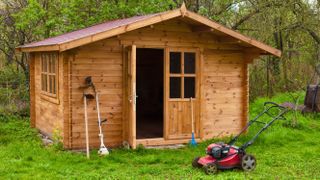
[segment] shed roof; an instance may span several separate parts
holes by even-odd
[[[68,42],[86,37],[110,30],[118,27],[123,26],[139,21],[143,20],[156,15],[157,14],[150,14],[152,15],[138,16],[130,17],[130,18],[114,20],[103,23],[86,28],[74,31],[60,35],[42,40],[43,41],[39,41],[20,46],[22,48],[35,47],[53,45],[60,44]]]
[[[280,57],[281,55],[281,51],[240,33],[230,29],[224,26],[206,18],[200,15],[187,10],[184,3],[180,8],[170,11],[160,13],[152,14],[141,16],[136,16],[129,18],[110,21],[75,31],[67,33],[50,38],[17,47],[17,50],[24,52],[47,51],[64,51],[107,38],[114,36],[137,29],[161,22],[175,18],[180,17],[190,19],[206,26],[213,29],[213,30],[229,36],[249,46],[258,50],[260,54],[271,54]]]

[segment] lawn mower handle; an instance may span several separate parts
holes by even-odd
[[[267,101],[269,102],[265,102],[264,104],[265,108],[267,105],[272,105],[274,107],[279,107],[281,109],[287,109],[285,107],[273,102]]]
[[[264,113],[273,118],[277,118],[273,116],[269,113],[270,108],[271,109],[274,108],[278,108],[282,111],[287,110],[287,108],[276,103],[272,102],[268,101],[270,102],[265,102],[264,105],[265,109]],[[282,114],[279,119],[283,119],[286,120],[286,118],[282,115],[284,114]],[[267,106],[270,105],[272,106]]]
[[[281,119],[286,119],[283,115],[287,113],[288,111],[288,109],[273,102],[265,102],[264,105],[264,110],[253,119],[249,121],[239,134],[230,140],[228,144],[231,145],[233,145],[244,132],[246,132],[249,127],[254,123],[260,123],[264,124],[263,128],[259,130],[259,131],[251,140],[240,147],[240,149],[245,149],[252,144],[259,135],[276,121],[276,120]],[[263,115],[266,114],[272,118],[272,120],[268,122],[262,122],[257,120]],[[278,108],[281,110],[277,116],[272,116],[269,112],[270,108],[271,110],[273,108]],[[271,104],[272,106],[267,107],[267,105],[269,105]]]

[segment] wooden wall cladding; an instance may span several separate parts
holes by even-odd
[[[63,67],[62,55],[59,55],[58,66],[58,71],[57,76],[58,80],[58,98],[53,98],[49,97],[41,92],[41,78],[40,53],[35,53],[34,56],[35,60],[34,73],[34,92],[35,96],[34,100],[35,114],[35,127],[39,129],[42,132],[50,136],[54,133],[54,130],[58,130],[55,132],[60,132],[59,136],[63,137],[64,133],[63,128],[63,100],[62,102],[63,94],[63,88],[59,88],[63,86],[63,70],[62,65]]]
[[[78,87],[85,85],[84,84],[84,79],[88,76],[92,76],[93,83],[95,84],[96,89],[99,94],[101,117],[103,119],[108,119],[107,123],[102,126],[103,128],[105,142],[107,146],[121,145],[123,139],[122,136],[123,131],[122,124],[123,83],[122,76],[122,48],[119,44],[119,41],[115,39],[108,39],[108,40],[91,44],[81,47],[76,50],[75,56],[71,64],[72,68],[71,83],[71,100],[70,104],[72,108],[71,114],[72,118],[72,149],[83,148],[85,145],[85,135],[83,97],[83,90]],[[100,144],[98,136],[99,133],[97,115],[95,100],[89,100],[87,108],[88,112],[89,130],[89,135],[90,147],[99,147]]]
[[[197,128],[204,139],[210,138],[220,134],[226,135],[232,133],[238,132],[243,123],[244,115],[244,88],[245,84],[244,77],[244,65],[241,47],[235,44],[225,43],[214,35],[207,32],[193,32],[191,26],[179,20],[171,20],[166,22],[160,23],[149,27],[143,28],[114,37],[84,46],[76,49],[76,53],[72,65],[71,85],[72,129],[72,148],[80,148],[84,147],[85,138],[84,135],[83,104],[82,99],[83,93],[79,88],[82,84],[86,76],[92,76],[94,82],[101,95],[100,99],[101,117],[110,119],[107,124],[102,127],[105,134],[105,141],[108,146],[119,145],[126,139],[127,130],[124,124],[123,113],[124,109],[123,100],[125,89],[123,79],[123,46],[136,44],[138,48],[148,47],[149,48],[164,48],[168,47],[181,49],[190,48],[199,48],[204,49],[203,56],[203,67],[200,67],[199,79],[203,84],[199,85],[202,89],[199,91],[204,91],[201,95],[201,119],[195,119]],[[88,109],[90,140],[91,147],[99,147],[97,116],[94,102],[89,102]],[[168,138],[178,138],[174,135],[174,131],[181,131],[179,138],[188,138],[191,126],[190,119],[186,118],[180,122],[177,115],[174,120],[169,118],[167,123],[173,127],[175,122],[176,123],[185,125],[176,126],[177,130],[171,129],[168,133]],[[184,107],[188,113],[190,108],[187,103],[180,107]],[[195,107],[196,113],[200,107]],[[175,111],[173,107],[168,111]]]
[[[224,43],[222,39],[208,32],[193,32],[190,24],[175,19],[136,30],[74,49],[59,55],[59,100],[57,104],[40,97],[40,63],[38,53],[35,54],[34,78],[35,86],[34,94],[36,94],[33,103],[35,107],[35,126],[46,133],[52,133],[54,128],[62,128],[64,135],[63,141],[66,148],[81,149],[85,147],[83,92],[79,87],[83,85],[85,77],[91,76],[99,93],[101,117],[109,120],[103,127],[106,146],[116,146],[121,145],[123,140],[127,139],[127,133],[126,118],[124,118],[125,100],[124,96],[126,87],[124,72],[123,46],[136,44],[138,48],[167,48],[184,49],[188,48],[201,50],[201,61],[198,74],[200,90],[198,102],[194,112],[202,115],[196,116],[196,129],[203,140],[219,135],[227,135],[238,132],[246,121],[248,85],[247,78],[247,66],[244,60],[242,48],[236,44]],[[179,119],[180,115],[169,116],[166,123],[172,126],[168,131],[167,138],[172,138],[176,143],[183,142],[190,136],[191,125],[189,118]],[[88,102],[90,148],[99,147],[97,115],[94,99]],[[184,114],[190,114],[190,102],[182,102],[180,106],[172,102],[168,107],[170,112],[179,111],[182,107]],[[178,138],[174,133],[183,135]]]
[[[203,138],[206,139],[218,136],[229,135],[237,133],[241,130],[246,119],[245,109],[247,109],[246,98],[247,94],[246,87],[247,89],[246,72],[246,64],[244,61],[243,53],[235,51],[236,52],[229,51],[225,52],[221,51],[219,52],[212,50],[206,50],[204,53],[203,83],[204,90],[202,100],[204,102],[202,122],[203,128]]]

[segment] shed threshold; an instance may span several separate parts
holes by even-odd
[[[185,139],[175,139],[167,140],[163,138],[149,138],[147,139],[137,139],[136,141],[137,145],[141,145],[140,144],[147,147],[150,146],[157,146],[170,145],[181,144],[185,144],[189,143],[190,139],[191,138]],[[202,141],[198,138],[196,138],[197,143]]]

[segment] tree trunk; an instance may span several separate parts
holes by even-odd
[[[199,0],[196,0],[196,7],[195,12],[198,12],[200,8],[200,4]]]

